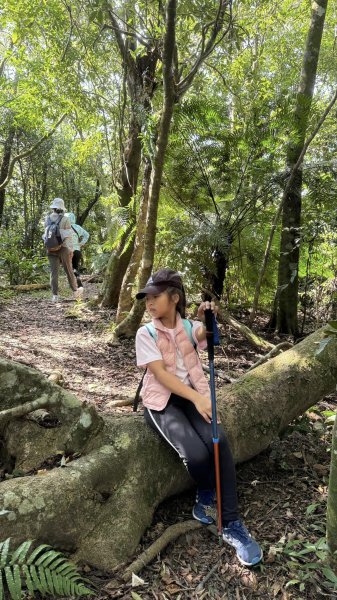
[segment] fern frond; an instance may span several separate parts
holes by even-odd
[[[1,569],[0,571],[0,600],[4,600],[4,588],[2,574]]]
[[[1,547],[0,564],[0,569],[4,568],[8,561],[8,557],[9,549],[10,537],[3,542],[1,544],[0,549]]]
[[[34,596],[35,589],[36,589],[33,582],[30,571],[27,565],[23,565],[22,568],[23,575],[25,576],[25,583],[28,590],[31,595]]]
[[[24,563],[22,562],[24,562],[28,552],[33,542],[32,540],[28,540],[28,541],[23,542],[16,550],[13,554],[11,559],[9,563],[9,565],[19,564],[19,565]]]
[[[50,549],[50,546],[46,544],[42,544],[36,548],[32,553],[29,558],[27,562],[27,565],[30,565],[36,562],[36,558],[42,551],[46,549]]]
[[[6,583],[11,596],[12,600],[21,600],[22,592],[22,587],[20,574],[20,570],[18,565],[14,565],[13,567],[7,566],[4,568]]]
[[[87,581],[80,576],[74,563],[70,562],[65,556],[48,545],[43,544],[34,549],[28,558],[28,553],[33,542],[29,540],[22,543],[10,557],[9,550],[10,538],[0,543],[0,558],[1,562],[0,573],[0,600],[4,600],[7,589],[11,600],[21,600],[23,593],[23,584],[32,597],[37,590],[41,595],[75,596],[92,595],[92,591],[86,586]]]

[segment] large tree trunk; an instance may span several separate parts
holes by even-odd
[[[102,305],[115,308],[117,307],[119,294],[123,278],[129,262],[133,249],[133,239],[130,241],[131,232],[134,226],[134,222],[132,222],[120,239],[117,247],[112,252],[106,269],[102,292]],[[133,116],[130,124],[128,145],[122,158],[121,183],[121,187],[118,192],[119,196],[119,203],[121,207],[131,206],[132,200],[136,192],[141,160],[141,142],[140,138],[141,126]],[[125,247],[128,241],[128,248]]]
[[[4,151],[0,171],[0,183],[6,180],[8,176],[13,143],[15,132],[15,130],[12,126],[10,129],[4,145]],[[0,189],[0,227],[1,227],[5,202],[6,187]]]
[[[169,0],[166,11],[166,28],[163,52],[163,71],[164,93],[163,107],[159,126],[157,143],[152,170],[146,224],[143,254],[139,276],[139,287],[144,287],[152,271],[155,248],[156,228],[160,189],[165,157],[175,100],[175,90],[173,65],[175,46],[176,4],[176,0]],[[117,326],[114,333],[117,337],[124,336],[134,336],[140,324],[144,310],[144,302],[135,302],[127,317]]]
[[[282,227],[278,276],[277,305],[277,323],[276,327],[279,332],[291,334],[298,337],[298,321],[297,317],[298,297],[298,278],[300,239],[301,213],[302,170],[298,169],[284,200],[282,219]],[[290,172],[298,160],[304,146],[316,78],[317,67],[327,5],[327,0],[318,0],[312,4],[311,24],[308,34],[294,116],[292,139],[289,145],[287,155],[287,166]]]
[[[126,271],[124,276],[118,301],[118,306],[116,318],[116,322],[118,323],[124,319],[132,308],[132,291],[135,279],[137,275],[143,252],[144,244],[146,218],[148,206],[150,183],[151,178],[152,166],[150,159],[147,159],[144,171],[141,202],[139,210],[136,236],[132,254]]]
[[[2,540],[10,536],[17,543],[30,538],[69,550],[74,557],[108,571],[133,554],[145,529],[150,525],[154,510],[163,499],[190,487],[192,483],[178,455],[146,426],[141,415],[111,416],[99,417],[93,408],[79,402],[72,394],[53,384],[36,371],[23,365],[0,359],[0,395],[1,399],[0,430],[2,439],[1,461],[8,471],[15,469],[24,476],[3,481],[0,485],[0,515]],[[236,461],[248,460],[266,448],[290,421],[335,389],[337,378],[337,336],[333,336],[323,349],[319,345],[325,333],[322,328],[294,347],[240,378],[236,383],[226,386],[218,395],[219,415],[226,430]],[[35,412],[24,418],[22,413],[52,404],[49,410],[55,426],[47,428],[33,419]],[[60,452],[71,459],[63,469],[59,462],[48,472],[42,471],[48,457],[60,458]],[[14,406],[19,406],[21,417],[8,412]],[[39,399],[33,406],[26,405],[34,399]]]
[[[152,41],[147,47],[146,54],[133,58],[133,53],[138,49],[135,40],[132,36],[124,41],[124,26],[121,28],[110,3],[106,2],[107,13],[111,22],[125,70],[131,112],[127,147],[121,157],[121,184],[118,191],[120,206],[131,206],[137,190],[142,151],[141,134],[145,126],[148,116],[151,111],[151,103],[155,88],[155,76],[157,61],[159,56],[156,41]],[[117,308],[119,295],[123,279],[132,255],[135,236],[133,231],[136,220],[136,215],[130,211],[131,222],[116,248],[113,250],[106,269],[102,293],[102,305]]]

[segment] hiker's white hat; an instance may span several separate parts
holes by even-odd
[[[64,200],[61,198],[54,198],[53,202],[51,203],[50,208],[53,208],[58,209],[64,211],[66,211],[64,203]]]

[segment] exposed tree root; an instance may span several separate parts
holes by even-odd
[[[189,520],[174,524],[167,528],[161,536],[143,552],[139,556],[126,570],[123,576],[125,582],[131,579],[132,573],[136,574],[154,559],[168,544],[176,539],[181,535],[185,534],[189,531],[200,529],[206,526],[195,520]]]

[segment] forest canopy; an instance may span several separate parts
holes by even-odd
[[[156,159],[160,123],[169,86],[165,82],[165,11],[160,2],[114,3],[106,1],[5,1],[0,11],[0,112],[1,167],[0,171],[1,275],[3,285],[47,281],[47,263],[41,238],[44,219],[53,196],[64,197],[66,206],[91,233],[91,242],[84,251],[87,270],[105,274],[103,304],[117,307],[123,277],[136,242],[148,233],[138,228],[147,219],[143,199]],[[167,124],[167,140],[163,160],[150,261],[153,267],[169,265],[183,272],[191,291],[206,285],[230,304],[252,305],[266,247],[292,166],[291,151],[313,133],[336,91],[336,3],[330,1],[321,23],[317,25],[310,2],[218,2],[178,2],[172,58],[172,113]],[[311,306],[318,321],[331,313],[336,265],[336,120],[333,106],[307,149],[299,169],[301,205],[288,251],[282,237],[287,227],[279,214],[258,296],[258,307],[272,311],[274,300],[295,285],[294,294],[286,301],[301,311],[299,324],[279,319],[279,329],[297,335],[302,326],[304,306]],[[124,256],[117,279],[111,264],[112,256]],[[132,285],[141,278],[139,270],[144,249],[140,247]],[[278,272],[280,256],[287,260],[285,281]],[[319,25],[322,37],[309,37]],[[326,2],[315,4],[318,17]],[[111,293],[111,280],[117,293]]]

